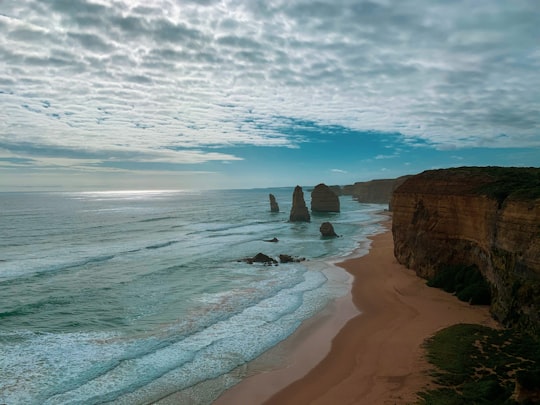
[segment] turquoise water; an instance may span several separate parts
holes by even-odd
[[[348,197],[341,197],[342,213],[313,216],[311,223],[287,223],[293,188],[282,189],[187,192],[171,191],[71,193],[0,193],[0,404],[92,404],[107,403],[144,404],[225,374],[259,355],[291,334],[303,320],[315,314],[332,299],[346,292],[346,282],[329,281],[330,261],[349,254],[360,246],[367,247],[366,236],[381,229],[376,215],[384,206],[359,204]],[[281,253],[308,258],[306,262],[274,266],[250,265],[237,260],[259,252],[276,257]],[[329,219],[342,238],[322,239],[317,228]],[[282,212],[269,213],[268,192],[275,194]],[[209,403],[208,395],[201,393],[199,403]],[[278,237],[279,243],[264,242],[274,237]]]

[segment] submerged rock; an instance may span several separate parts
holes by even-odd
[[[274,238],[266,240],[263,241],[268,242],[272,242],[276,243],[274,242],[279,242],[279,239],[275,237]]]
[[[289,221],[294,222],[310,222],[310,215],[305,202],[304,197],[303,191],[301,187],[297,185],[293,193],[293,199],[292,204]]]
[[[339,236],[335,233],[333,226],[330,222],[323,222],[320,227],[320,231],[323,237],[335,237]]]
[[[271,212],[279,212],[279,206],[276,200],[274,195],[270,193],[269,196],[270,204],[270,208]]]

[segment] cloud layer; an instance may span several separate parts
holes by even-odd
[[[405,143],[447,149],[470,147],[540,147],[540,11],[537,0],[503,1],[462,1],[256,0],[49,0],[3,0],[0,20],[0,165],[25,165],[31,159],[53,160],[59,165],[72,165],[72,158],[93,166],[105,161],[163,162],[185,164],[242,159],[233,153],[225,153],[219,149],[243,145],[297,147],[310,140],[309,136],[288,130],[292,120],[307,120],[325,125],[337,125],[354,130],[401,134]]]

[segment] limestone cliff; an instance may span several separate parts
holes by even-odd
[[[310,215],[305,202],[302,188],[300,186],[296,186],[293,193],[292,205],[289,220],[292,222],[310,222]]]
[[[311,193],[311,210],[315,212],[340,212],[340,203],[339,198],[333,190],[325,184],[321,183],[314,187]]]
[[[416,271],[419,276],[431,278],[444,267],[450,265],[476,265],[490,285],[492,298],[491,311],[496,318],[507,325],[517,325],[540,332],[540,168],[530,168],[464,167],[460,168],[428,171],[409,178],[394,191],[392,199],[393,213],[392,229],[395,247],[395,256],[399,262]]]
[[[371,203],[388,204],[390,203],[393,191],[406,180],[409,176],[404,176],[394,179],[380,179],[363,182],[356,182],[353,186],[352,197],[362,203]]]

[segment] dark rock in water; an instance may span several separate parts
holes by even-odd
[[[310,222],[310,216],[309,212],[305,203],[303,191],[300,186],[296,186],[293,194],[293,198],[289,221],[294,222]]]
[[[263,241],[268,242],[278,242],[279,240],[278,238],[274,237],[273,239],[265,240]]]
[[[259,253],[253,257],[250,257],[240,260],[250,264],[257,263],[262,263],[266,265],[277,265],[278,263],[275,259],[262,253]]]
[[[303,258],[296,258],[289,255],[284,254],[280,254],[279,257],[281,263],[295,263],[305,261],[306,259],[302,257]]]
[[[321,224],[320,229],[322,236],[327,237],[335,237],[339,236],[335,233],[333,226],[330,222],[325,222]]]
[[[311,210],[315,212],[340,212],[340,203],[339,198],[333,190],[329,187],[322,183],[316,186],[311,193]]]
[[[274,195],[270,193],[269,196],[270,204],[270,208],[271,212],[279,212],[279,207]]]

